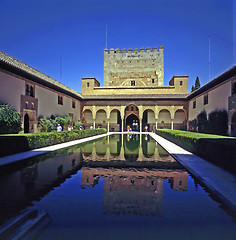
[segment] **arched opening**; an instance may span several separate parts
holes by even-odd
[[[132,131],[139,131],[139,120],[137,116],[133,114],[130,114],[126,119],[126,129],[128,130],[130,127]]]
[[[174,129],[179,130],[186,130],[186,118],[184,110],[180,109],[175,112],[174,123]]]
[[[27,113],[24,115],[24,133],[29,133],[29,117]]]
[[[235,111],[232,116],[231,125],[231,136],[236,137],[236,111]]]
[[[117,131],[116,132],[122,131],[121,130],[122,125],[121,120],[120,111],[116,109],[115,109],[111,111],[110,116],[110,127],[109,127],[111,132]]]
[[[97,111],[96,113],[96,117],[95,124],[96,122],[96,127],[106,128],[107,126],[107,120],[106,111],[101,109]]]
[[[85,128],[89,128],[93,123],[93,119],[91,110],[88,110],[88,109],[84,111],[83,114],[83,123]]]
[[[142,131],[145,131],[145,126],[149,127],[148,128],[148,131],[152,131],[153,127],[155,127],[155,115],[153,111],[149,109],[147,110],[146,110],[143,112],[142,127],[143,128]]]
[[[139,131],[140,122],[139,121],[139,110],[137,106],[133,104],[130,105],[125,108],[125,130],[128,130],[130,127],[132,130],[133,131]]]
[[[159,125],[158,123],[158,128],[166,128],[171,129],[171,116],[169,111],[165,109],[164,109],[159,112],[158,121]]]

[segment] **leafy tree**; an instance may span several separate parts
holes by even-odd
[[[49,132],[51,129],[51,121],[47,119],[44,117],[40,117],[38,121],[38,128],[39,128],[41,132]]]
[[[0,106],[0,133],[5,133],[3,134],[12,133],[19,133],[19,132],[21,129],[21,117],[20,113],[16,111],[8,104],[1,103]]]
[[[75,129],[79,130],[81,125],[82,125],[82,122],[76,122],[74,125],[74,129]]]
[[[72,120],[70,116],[65,116],[63,117],[65,121],[64,123],[64,127],[63,125],[64,130],[67,130],[68,128],[68,126],[70,126],[72,122]]]

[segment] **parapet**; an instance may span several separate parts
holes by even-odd
[[[122,49],[122,52],[120,48],[115,48],[117,49],[111,48],[110,47],[110,52],[108,49],[104,49],[104,53],[112,54],[119,53],[127,53],[127,49],[125,48]],[[142,53],[145,52],[145,48],[141,47],[143,48],[140,48],[140,51],[138,48],[134,48],[134,50],[131,48],[128,49],[128,53],[140,53],[138,52]],[[152,49],[149,47],[146,48],[146,52],[152,52],[163,51],[163,46],[160,46],[158,51],[157,49],[158,48],[154,46]]]

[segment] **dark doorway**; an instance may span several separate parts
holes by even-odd
[[[139,131],[139,120],[137,116],[133,114],[132,114],[128,116],[126,120],[126,130],[129,125],[132,130],[133,131]]]
[[[29,117],[27,113],[26,113],[24,117],[24,133],[29,133]]]

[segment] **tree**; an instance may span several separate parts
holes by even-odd
[[[226,110],[215,110],[209,114],[208,121],[208,133],[222,135],[227,135],[228,129],[228,115]]]
[[[6,134],[9,133],[19,133],[19,132],[21,129],[21,117],[20,113],[16,111],[8,104],[2,104],[4,103],[0,104],[0,133]]]
[[[192,85],[192,87],[191,92],[192,92],[200,88],[201,86],[200,81],[198,75],[195,81],[195,85]]]
[[[40,117],[38,121],[38,128],[39,128],[41,132],[47,132],[51,131],[51,121],[47,119],[44,117]]]

